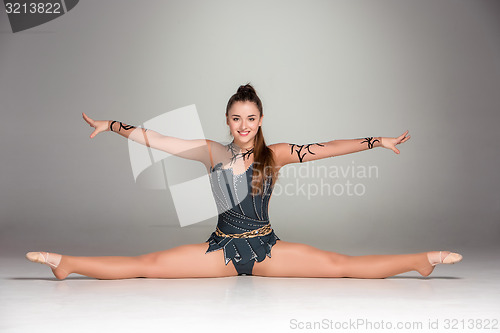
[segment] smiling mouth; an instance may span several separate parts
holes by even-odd
[[[245,132],[242,132],[238,131],[239,134],[243,136],[245,136],[249,134],[249,131]]]

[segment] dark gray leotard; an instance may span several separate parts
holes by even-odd
[[[254,162],[249,166],[245,173],[235,175],[232,168],[222,169],[222,162],[211,168],[209,177],[218,212],[218,221],[217,226],[224,234],[239,234],[260,228],[269,224],[268,211],[269,200],[273,189],[270,176],[265,181],[263,194],[254,196],[250,193]],[[242,238],[222,237],[213,232],[207,241],[210,244],[206,253],[223,249],[226,265],[232,260],[239,275],[246,274],[251,275],[254,262],[262,262],[266,256],[271,257],[271,249],[279,238],[272,230],[268,235],[248,238]]]

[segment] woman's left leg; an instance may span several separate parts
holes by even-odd
[[[430,263],[426,252],[412,254],[378,255],[351,256],[323,250],[304,244],[287,242],[278,240],[271,250],[271,258],[267,258],[261,262],[256,262],[252,274],[258,276],[291,277],[341,277],[364,278],[383,278],[411,271],[416,271],[426,277],[435,269]]]

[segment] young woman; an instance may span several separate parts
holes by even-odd
[[[268,216],[268,205],[280,168],[291,163],[301,163],[381,147],[388,148],[399,154],[396,146],[409,140],[408,131],[396,138],[384,137],[369,137],[360,139],[340,140],[302,145],[286,143],[266,145],[262,132],[263,112],[262,104],[253,87],[249,84],[240,87],[227,103],[226,120],[233,140],[228,146],[206,139],[186,140],[162,135],[152,130],[139,128],[116,121],[93,120],[83,112],[83,118],[94,129],[90,139],[102,132],[111,131],[145,145],[171,154],[203,163],[207,169],[214,197],[219,212],[217,227],[206,242],[181,246],[166,250],[132,257],[116,256],[92,257],[71,256],[45,252],[30,252],[25,255],[31,261],[49,265],[57,279],[65,279],[71,272],[99,279],[118,279],[142,277],[163,278],[221,277],[240,275],[248,275],[282,277],[332,277],[383,278],[414,270],[427,277],[438,263],[451,264],[461,261],[462,255],[446,251],[435,251],[410,254],[351,256],[323,250],[308,245],[283,241],[273,231]]]

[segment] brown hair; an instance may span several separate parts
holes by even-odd
[[[272,176],[272,186],[277,181],[278,173],[275,167],[275,162],[272,150],[266,145],[261,127],[260,125],[256,135],[254,138],[254,165],[253,167],[254,171],[252,181],[252,195],[263,194],[264,177]],[[248,84],[240,86],[237,91],[229,100],[226,109],[226,117],[233,104],[238,101],[243,102],[247,101],[255,103],[260,113],[261,118],[263,115],[263,110],[262,103],[254,88],[248,83]]]

